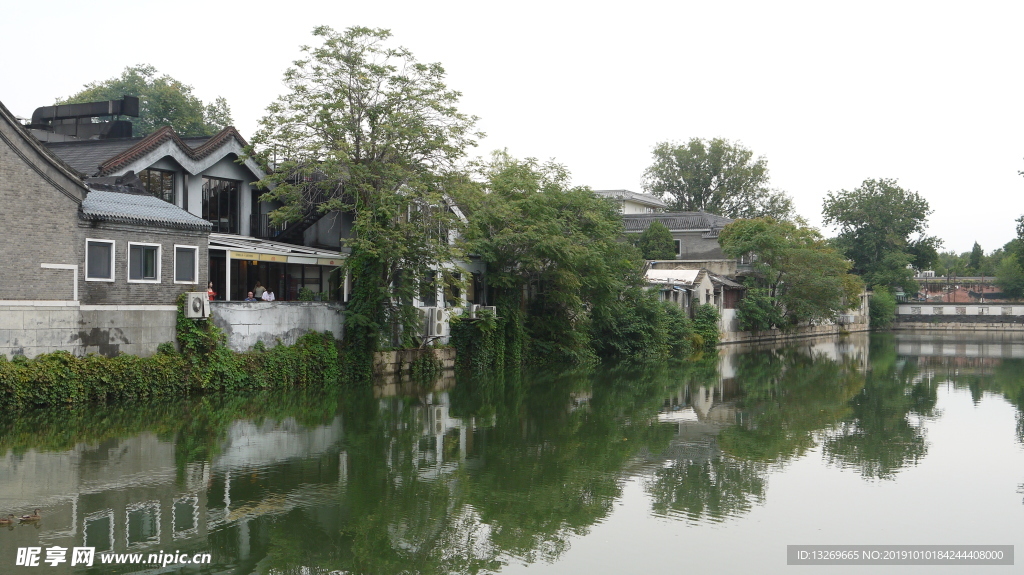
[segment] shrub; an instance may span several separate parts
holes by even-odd
[[[869,311],[870,325],[872,329],[885,329],[891,326],[895,319],[896,313],[896,301],[895,297],[887,287],[881,286],[876,286],[869,304]]]

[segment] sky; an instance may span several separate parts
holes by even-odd
[[[353,3],[300,0],[238,3],[184,0],[171,3],[52,0],[45,4],[6,0],[0,46],[0,99],[16,116],[29,117],[34,109],[79,91],[85,83],[118,76],[126,66],[145,62],[185,83],[204,101],[225,96],[242,136],[253,134],[267,105],[285,91],[281,76],[318,25],[385,27],[422,62],[441,62],[450,87],[463,93],[460,111],[480,117],[478,128],[487,134],[472,154],[484,156],[501,147],[518,157],[552,158],[568,167],[576,185],[642,191],[642,175],[658,142],[721,137],[740,144],[767,159],[772,186],[793,196],[798,213],[820,228],[822,200],[828,191],[851,190],[867,179],[891,178],[930,201],[929,233],[944,240],[944,250],[969,251],[976,240],[987,253],[1015,237],[1015,220],[1024,210],[1024,119],[1020,57],[1024,54],[1024,2],[925,2],[635,1],[618,4],[522,0],[512,3],[394,1]]]

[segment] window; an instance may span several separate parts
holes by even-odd
[[[681,248],[681,240],[676,239],[678,240],[674,240],[675,250],[677,255],[681,256],[682,255]]]
[[[128,282],[135,282],[160,283],[160,244],[144,244],[128,243]]]
[[[238,219],[239,208],[238,204],[239,188],[239,182],[225,179],[203,177],[202,212],[202,217],[213,224],[212,232],[237,234],[239,232]]]
[[[194,284],[198,284],[198,247],[194,246],[174,245],[174,283]]]
[[[87,244],[86,265],[85,269],[86,281],[114,281],[114,241],[108,240],[103,240],[87,239]]]
[[[142,182],[144,187],[149,193],[170,203],[175,204],[174,172],[165,170],[151,169],[142,170],[138,175]]]

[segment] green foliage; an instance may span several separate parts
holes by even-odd
[[[778,326],[823,319],[835,319],[838,315],[858,302],[863,287],[858,278],[848,273],[851,263],[824,240],[816,229],[768,218],[736,220],[720,232],[719,241],[725,253],[735,258],[751,254],[755,256],[754,267],[757,274],[753,279],[754,286],[763,290],[765,295],[774,300],[774,305],[760,300],[750,302],[743,313],[752,326],[764,327],[766,321]],[[783,322],[777,314],[783,314],[787,321]],[[771,307],[780,308],[772,312]]]
[[[695,309],[694,313],[693,326],[695,333],[702,338],[705,349],[713,349],[717,346],[720,339],[719,322],[720,316],[717,307],[712,304],[702,304]]]
[[[304,286],[299,289],[298,296],[298,301],[313,301],[316,294],[314,291]]]
[[[982,264],[984,253],[979,243],[975,242],[970,253],[969,264],[971,269],[976,273],[982,268]]]
[[[636,244],[640,250],[644,259],[649,260],[668,260],[675,259],[677,254],[674,240],[669,229],[665,225],[658,221],[653,221],[648,228],[641,233]]]
[[[626,293],[622,299],[610,302],[592,311],[592,337],[593,347],[598,356],[609,358],[663,358],[667,356],[666,332],[664,328],[666,317],[662,303],[658,301],[656,295],[638,288]]]
[[[870,325],[872,329],[885,329],[891,326],[895,320],[896,316],[896,299],[892,292],[885,286],[875,286],[869,304],[869,309]]]
[[[868,285],[898,286],[908,293],[915,293],[917,289],[913,271],[908,265],[924,270],[934,264],[936,249],[942,244],[939,239],[924,235],[927,218],[932,212],[926,199],[919,194],[902,189],[894,179],[866,180],[852,191],[828,192],[823,208],[823,222],[838,227],[839,234],[835,241],[836,245],[853,263],[853,273],[861,276]]]
[[[764,288],[749,288],[741,301],[737,305],[737,317],[742,331],[765,331],[775,327],[784,327],[784,315],[780,309],[774,297]]]
[[[248,152],[258,161],[275,167],[259,185],[268,191],[262,199],[283,204],[271,214],[275,222],[292,221],[337,210],[354,214],[352,231],[344,243],[352,252],[345,264],[355,283],[347,320],[354,328],[354,340],[345,347],[353,375],[368,379],[372,353],[382,345],[410,347],[419,323],[412,301],[424,276],[461,255],[449,244],[449,233],[463,225],[450,206],[474,186],[458,171],[458,164],[478,135],[472,131],[476,118],[460,113],[456,107],[460,94],[444,85],[445,71],[438,63],[420,64],[407,49],[386,46],[390,31],[353,26],[340,33],[323,25],[312,32],[321,44],[302,48],[304,56],[283,74],[287,92],[270,105]]]
[[[140,116],[136,118],[125,117],[133,123],[134,136],[145,136],[164,126],[170,126],[181,136],[196,136],[211,135],[232,124],[230,110],[225,98],[217,97],[213,103],[205,104],[191,92],[193,88],[167,75],[161,75],[152,65],[140,64],[126,67],[121,76],[85,85],[83,90],[63,100],[58,100],[58,104],[80,103],[119,99],[126,95],[139,97],[140,101]]]
[[[94,355],[78,357],[64,351],[43,354],[31,360],[0,361],[0,409],[14,409],[35,405],[55,405],[172,397],[204,392],[235,392],[294,387],[320,387],[337,382],[340,376],[336,343],[330,332],[305,334],[292,346],[279,345],[268,350],[234,354],[224,344],[224,335],[212,322],[184,318],[184,296],[180,296],[177,326],[179,353],[170,345],[161,345],[158,353],[150,357],[123,355],[110,358]]]
[[[479,169],[490,192],[479,197],[471,209],[470,224],[465,234],[466,251],[479,255],[488,264],[488,281],[498,294],[499,316],[522,309],[523,314],[506,327],[515,330],[524,329],[525,339],[509,334],[507,341],[520,341],[535,361],[580,364],[595,360],[591,339],[592,314],[618,300],[627,290],[644,285],[640,273],[642,260],[636,248],[619,240],[623,232],[621,219],[613,204],[595,196],[588,187],[569,187],[569,174],[563,166],[552,163],[541,164],[534,159],[518,160],[503,152],[494,152],[492,160]]]
[[[667,199],[672,211],[703,211],[733,218],[746,218],[768,216],[783,220],[793,217],[793,202],[785,193],[770,189],[767,165],[764,157],[755,158],[750,150],[720,138],[709,140],[692,138],[685,145],[668,142],[659,143],[653,150],[654,162],[644,173],[644,188],[647,192]]]
[[[1001,289],[1005,297],[1015,299],[1024,298],[1024,269],[1016,256],[1011,255],[1006,255],[1002,260],[996,272],[995,282]]]

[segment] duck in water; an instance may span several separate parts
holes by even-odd
[[[20,518],[20,523],[32,523],[40,521],[41,517],[39,509],[35,509],[33,514],[29,515],[25,515]]]
[[[14,523],[15,518],[14,514],[9,514],[9,516],[7,517],[0,518],[0,525],[10,525]]]

